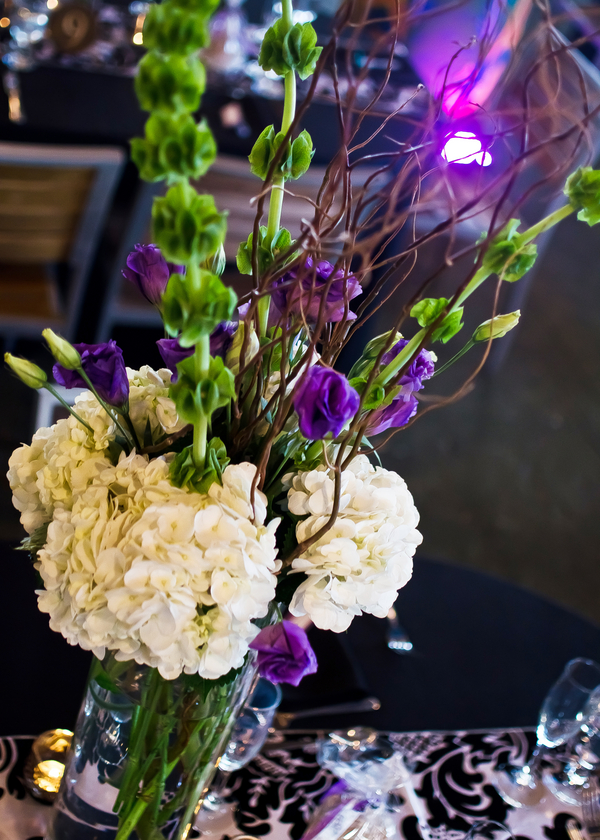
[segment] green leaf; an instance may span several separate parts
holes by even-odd
[[[50,523],[44,523],[36,529],[29,535],[21,540],[21,544],[16,549],[28,552],[33,560],[35,560],[39,551],[45,546],[47,539],[47,532]]]
[[[295,180],[302,176],[309,168],[314,152],[311,135],[304,129],[299,136],[292,142],[292,157],[290,177]]]
[[[446,343],[456,334],[462,329],[463,324],[461,320],[463,313],[463,308],[461,307],[447,316],[442,322],[441,325],[434,330],[431,336],[431,341],[442,341],[442,343]]]
[[[449,303],[448,299],[442,297],[438,299],[428,298],[420,301],[411,308],[410,316],[416,318],[418,323],[422,328],[426,328],[436,320]]]
[[[564,191],[572,206],[578,211],[577,218],[591,226],[600,222],[600,171],[589,167],[579,167],[567,180]]]
[[[411,309],[410,315],[416,318],[419,324],[422,328],[426,328],[435,322],[447,307],[449,303],[448,299],[442,297],[438,299],[427,298],[420,301]],[[463,325],[461,321],[463,312],[463,308],[461,307],[445,317],[440,325],[432,332],[431,341],[441,341],[445,343],[461,329]]]
[[[249,159],[251,172],[262,180],[265,180],[273,157],[273,141],[276,133],[272,124],[263,130],[256,141],[249,156]]]
[[[279,255],[288,251],[294,245],[290,232],[284,228],[280,228],[273,238],[269,248],[266,243],[267,226],[259,226],[259,241],[257,252],[259,273],[263,274]],[[237,267],[241,274],[252,274],[252,257],[253,235],[251,232],[246,242],[239,245],[236,260]],[[290,261],[295,258],[293,252],[286,262]]]
[[[514,282],[520,279],[534,264],[537,256],[537,247],[534,243],[524,244],[522,235],[518,233],[519,219],[511,219],[501,231],[493,238],[483,259],[482,268],[490,273],[494,273],[502,277],[509,282]],[[480,242],[485,241],[485,234],[481,234]]]
[[[215,437],[208,441],[205,466],[203,470],[196,469],[192,455],[192,446],[188,446],[179,453],[171,463],[169,472],[172,483],[179,487],[187,487],[195,492],[202,493],[207,493],[211,485],[216,482],[222,485],[222,475],[223,471],[230,461],[225,446],[221,440]]]

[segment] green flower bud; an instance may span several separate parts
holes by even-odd
[[[311,23],[295,24],[287,30],[283,20],[279,19],[266,33],[263,40],[258,60],[259,64],[265,71],[272,70],[281,76],[285,76],[290,70],[295,70],[303,81],[314,72],[317,61],[323,48],[316,46],[317,40],[317,35]]]
[[[189,114],[175,116],[162,113],[153,113],[145,125],[145,138],[134,138],[131,142],[132,159],[138,168],[142,179],[152,182],[162,180],[174,175],[196,179],[204,175],[216,157],[216,144],[210,128],[203,119],[198,125]]]
[[[162,110],[166,112],[176,113],[186,111],[191,113],[198,109],[206,81],[206,74],[203,65],[196,58],[173,55],[164,56],[156,52],[150,52],[139,62],[138,73],[135,79],[135,89],[141,108],[147,111]]]
[[[231,344],[225,359],[227,365],[234,375],[238,375],[240,368],[240,356],[244,339],[245,329],[245,323],[241,321],[235,333]],[[244,364],[247,364],[258,352],[260,348],[260,344],[254,328],[251,326],[247,345]]]
[[[190,184],[181,183],[170,188],[164,197],[155,199],[152,209],[154,240],[167,260],[182,264],[196,260],[201,263],[216,253],[225,238],[226,230],[226,214],[218,212],[213,197],[209,195],[199,195]]]
[[[155,50],[167,54],[189,55],[196,52],[209,42],[207,16],[193,12],[196,10],[187,10],[181,9],[169,2],[151,5],[145,20],[143,33],[144,45],[148,50]]]
[[[66,369],[71,370],[78,370],[81,366],[81,357],[79,353],[67,340],[56,334],[49,328],[43,330],[42,335],[46,341],[55,360]]]
[[[5,353],[5,362],[23,383],[31,388],[38,389],[45,387],[47,380],[47,375],[39,366],[23,358],[16,357],[9,353]]]
[[[473,337],[473,342],[483,342],[502,337],[511,330],[518,324],[520,317],[520,309],[513,312],[497,316],[482,323],[474,332]]]
[[[589,167],[579,167],[567,180],[564,191],[572,206],[579,211],[576,218],[586,222],[591,226],[600,222],[600,171]]]

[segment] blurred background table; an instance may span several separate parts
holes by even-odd
[[[386,622],[367,615],[355,620],[347,634],[338,635],[311,630],[311,638],[318,649],[321,671],[305,680],[297,690],[286,686],[282,710],[316,708],[364,692],[380,698],[381,710],[356,714],[304,718],[295,725],[311,727],[340,727],[361,724],[392,731],[483,729],[534,725],[545,693],[569,659],[577,656],[600,657],[600,629],[562,608],[531,593],[478,572],[418,557],[412,582],[399,594],[397,611],[414,644],[414,653],[401,656],[386,648]],[[47,617],[38,612],[35,595],[35,575],[27,556],[2,543],[0,549],[3,585],[0,589],[0,669],[4,682],[0,698],[0,731],[3,735],[36,734],[48,728],[73,727],[91,657],[49,629]]]

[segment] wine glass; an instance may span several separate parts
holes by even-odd
[[[228,744],[220,760],[214,782],[204,801],[195,823],[195,827],[201,830],[208,823],[213,823],[229,811],[224,795],[231,772],[241,769],[258,755],[266,739],[276,711],[282,696],[281,688],[261,676],[256,682],[253,689],[236,721]]]
[[[542,705],[538,725],[536,730],[537,742],[531,759],[524,765],[507,772],[501,771],[495,775],[495,784],[500,794],[507,802],[515,807],[530,806],[540,801],[546,790],[540,779],[540,765],[546,750],[565,744],[577,733],[581,726],[584,716],[584,710],[594,689],[600,686],[600,666],[594,661],[582,658],[577,658],[568,662],[562,674],[549,691]]]
[[[547,768],[543,774],[543,782],[554,794],[560,800],[571,805],[580,805],[582,788],[587,784],[590,772],[596,768],[600,761],[600,688],[592,693],[584,710],[580,730],[569,744],[568,752],[569,758],[564,768],[558,771]]]

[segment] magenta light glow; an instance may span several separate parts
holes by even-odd
[[[475,162],[482,166],[489,166],[492,162],[492,158],[491,154],[483,149],[481,142],[474,133],[466,131],[458,131],[447,139],[441,153],[442,157],[449,163],[468,164]]]

